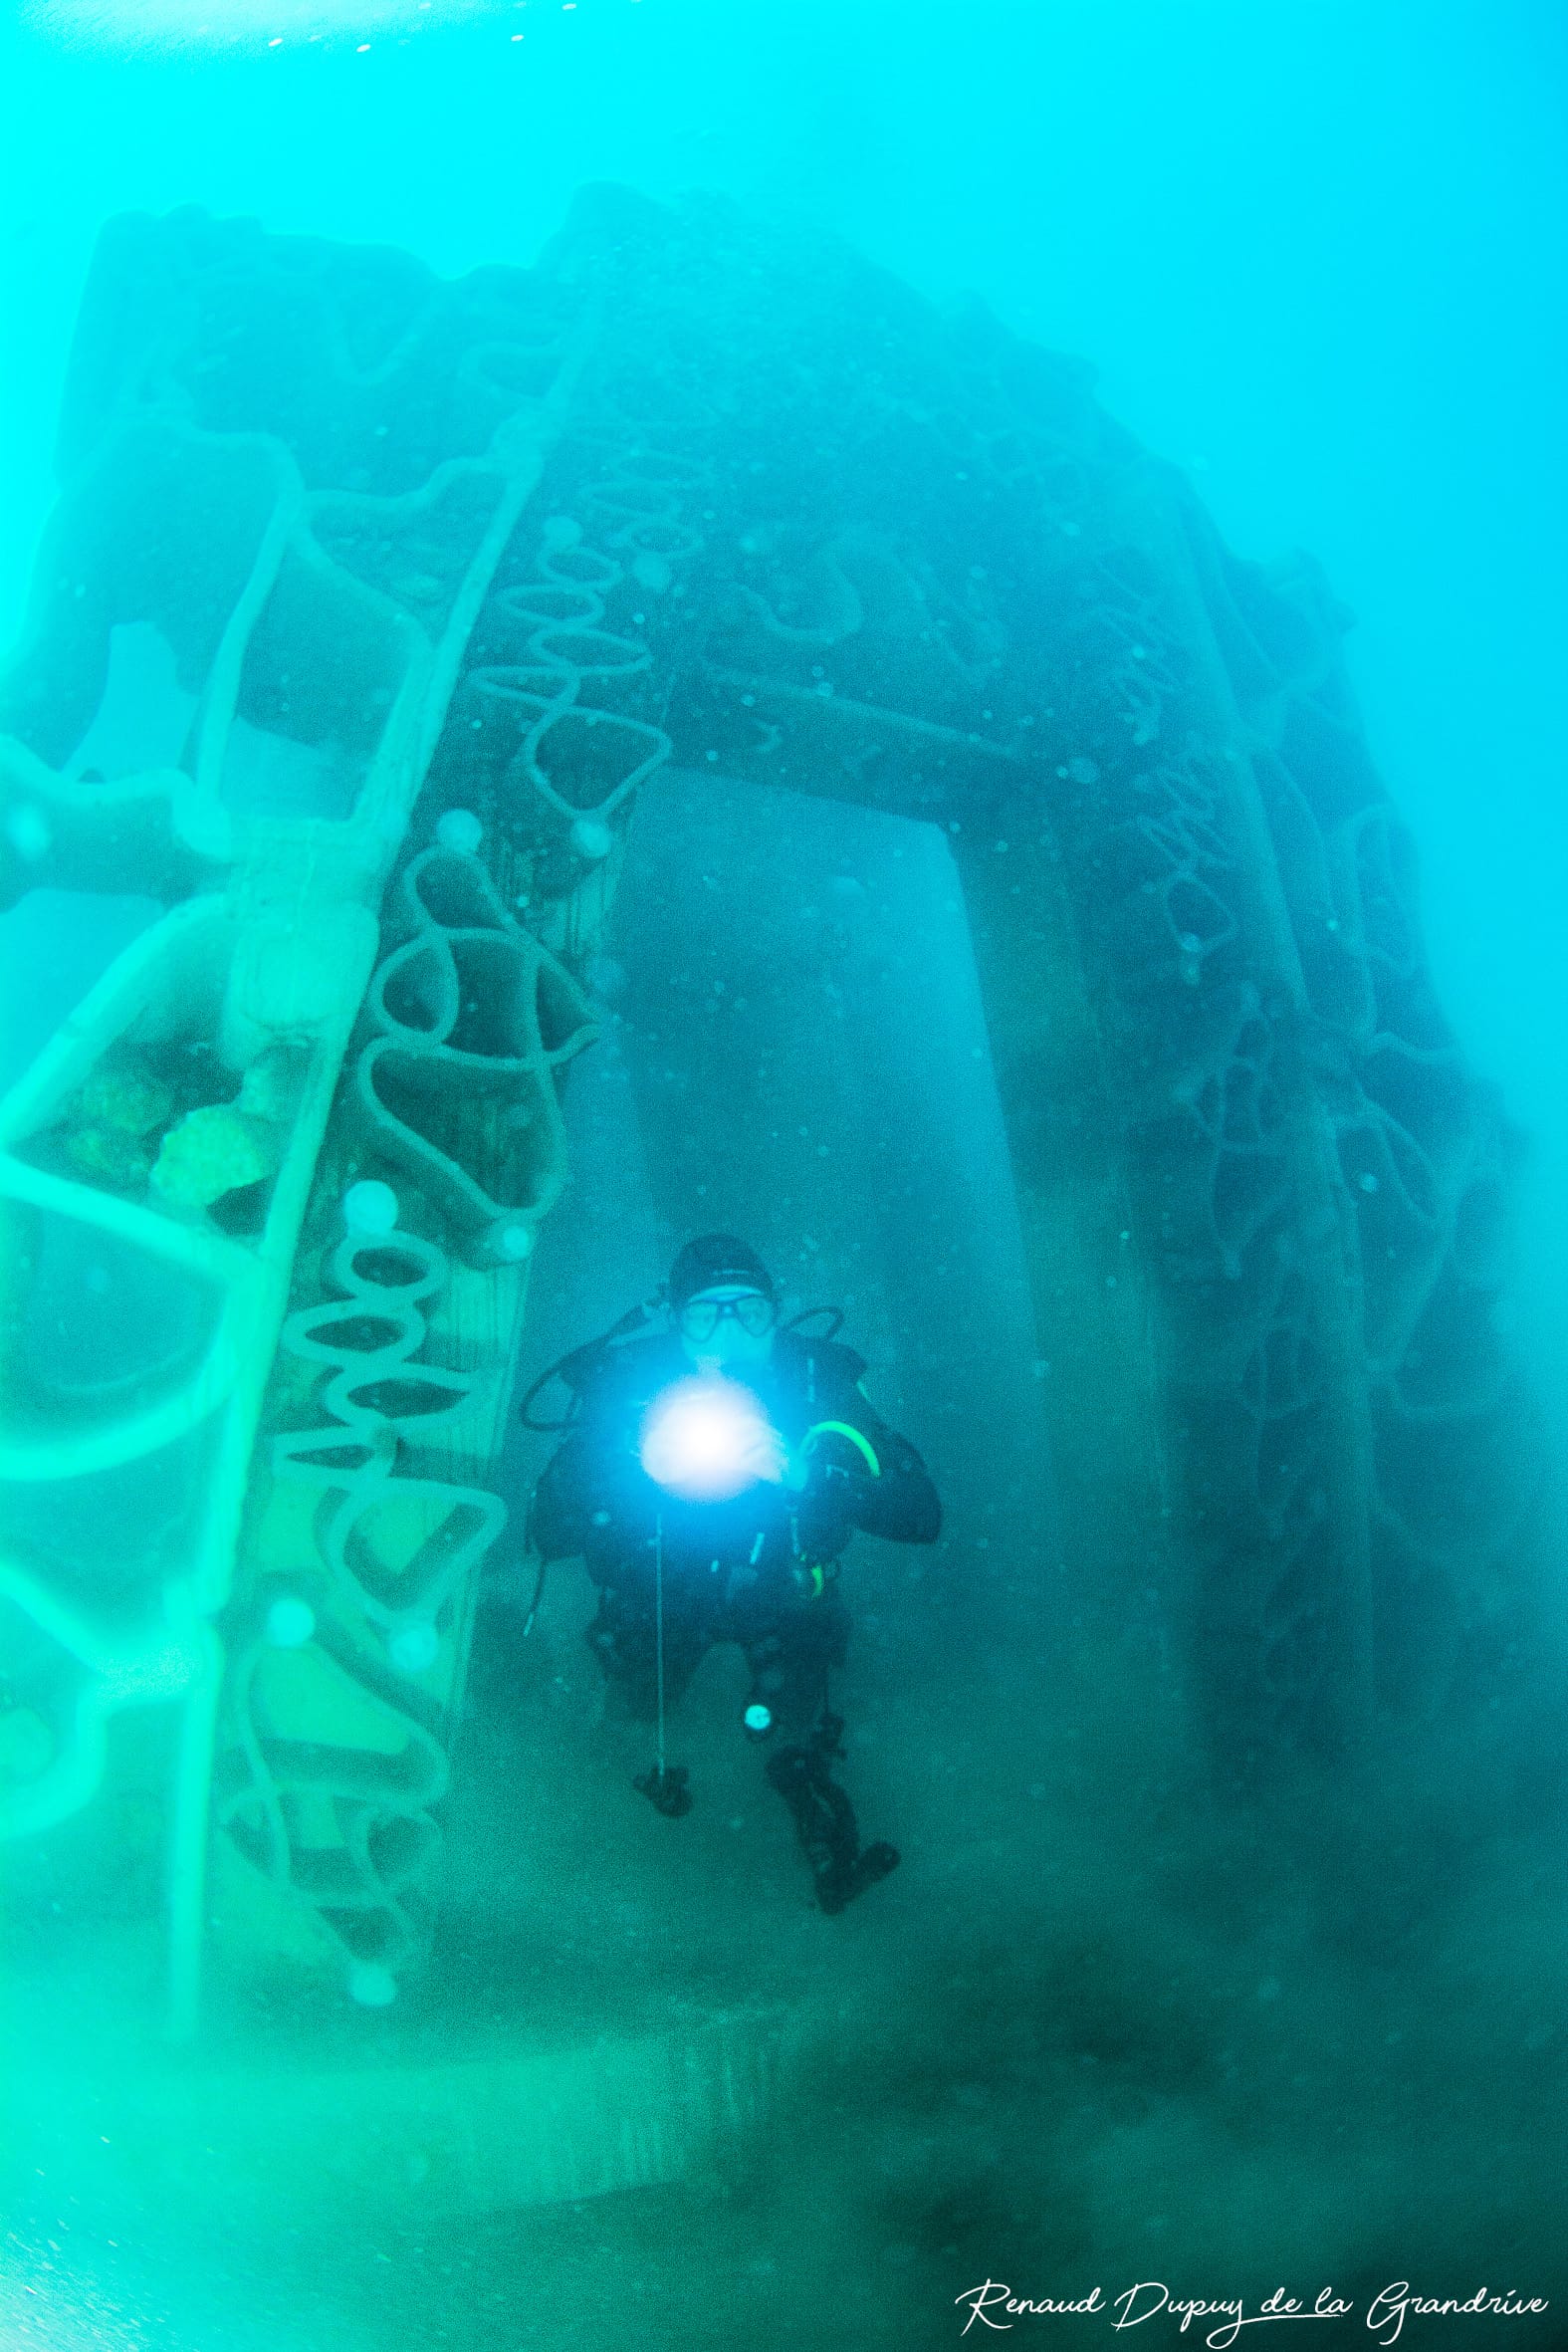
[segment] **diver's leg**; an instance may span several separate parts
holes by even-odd
[[[827,1755],[819,1745],[795,1745],[785,1747],[770,1757],[766,1777],[789,1807],[801,1846],[813,1874],[817,1903],[826,1914],[841,1911],[850,1900],[895,1868],[900,1858],[895,1848],[881,1840],[861,1849],[853,1807],[845,1791],[831,1778]]]
[[[834,1591],[816,1597],[778,1604],[737,1630],[751,1670],[751,1701],[768,1706],[776,1736],[786,1742],[808,1742],[826,1712],[828,1674],[844,1662],[850,1626],[848,1612]]]
[[[883,1841],[861,1850],[854,1811],[847,1793],[831,1778],[830,1760],[840,1754],[841,1720],[825,1712],[828,1669],[842,1662],[848,1636],[848,1615],[835,1595],[825,1594],[783,1613],[747,1644],[755,1699],[769,1706],[787,1743],[770,1757],[766,1777],[788,1806],[814,1879],[817,1903],[824,1912],[834,1913],[898,1865],[898,1851]]]
[[[656,1622],[653,1609],[617,1586],[601,1586],[599,1609],[583,1635],[605,1674],[610,1710],[624,1720],[646,1723],[656,1721],[658,1704],[658,1656]],[[664,1629],[664,1688],[666,1709],[675,1706],[707,1647],[700,1627],[666,1611]]]

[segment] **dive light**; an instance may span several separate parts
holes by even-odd
[[[648,1477],[675,1497],[692,1502],[727,1502],[760,1482],[779,1484],[784,1478],[788,1457],[784,1439],[768,1418],[754,1392],[741,1383],[718,1377],[700,1375],[678,1381],[661,1392],[648,1408],[639,1435],[639,1460]]]

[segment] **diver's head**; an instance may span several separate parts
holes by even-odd
[[[772,1279],[754,1251],[733,1235],[711,1234],[690,1241],[678,1255],[669,1278],[668,1296],[685,1354],[697,1366],[739,1367],[766,1361],[772,1352],[778,1308]]]

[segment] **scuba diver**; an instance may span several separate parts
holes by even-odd
[[[742,1646],[753,1677],[742,1726],[750,1739],[771,1744],[766,1776],[790,1809],[823,1912],[834,1913],[898,1865],[898,1851],[883,1841],[861,1848],[852,1803],[830,1774],[844,1726],[828,1709],[828,1673],[844,1659],[850,1617],[833,1586],[840,1554],[856,1529],[904,1542],[932,1543],[941,1531],[941,1503],[918,1452],[874,1413],[860,1385],[866,1360],[831,1337],[806,1336],[798,1326],[834,1309],[815,1309],[781,1327],[774,1282],[751,1247],[731,1235],[707,1234],[685,1245],[655,1299],[543,1374],[521,1408],[527,1426],[568,1431],[534,1489],[527,1534],[542,1563],[580,1554],[599,1591],[598,1611],[585,1635],[626,1715],[657,1724],[657,1763],[635,1784],[668,1816],[688,1810],[687,1768],[666,1763],[664,1719],[710,1646],[725,1640]],[[532,1401],[557,1376],[573,1392],[565,1422],[532,1421]]]

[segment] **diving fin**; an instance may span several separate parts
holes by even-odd
[[[825,1913],[834,1914],[897,1866],[900,1857],[895,1847],[879,1841],[861,1851],[853,1808],[846,1792],[830,1779],[826,1754],[839,1752],[816,1741],[810,1748],[793,1746],[772,1757],[765,1775],[789,1806],[800,1843],[812,1870],[818,1905]]]
[[[816,1873],[816,1898],[821,1911],[830,1915],[836,1914],[858,1895],[891,1873],[901,1860],[898,1850],[886,1841],[877,1841],[862,1850],[848,1866],[836,1865]]]

